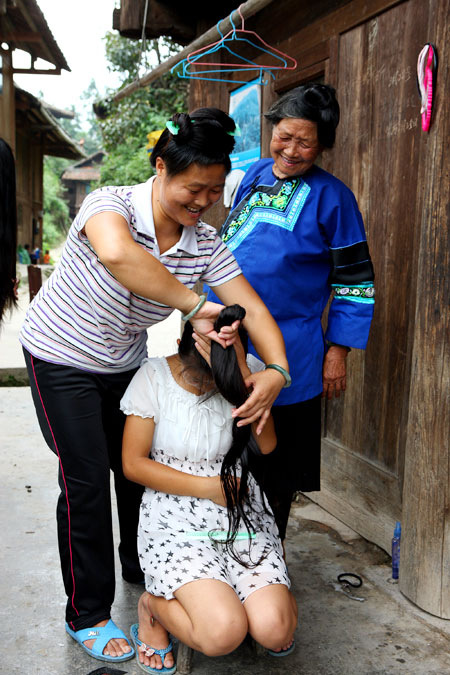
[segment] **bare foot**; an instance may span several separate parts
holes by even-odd
[[[280,648],[276,649],[272,649],[271,651],[277,652],[281,652],[286,650],[290,648],[292,645],[294,641],[293,637],[291,640]]]
[[[103,651],[103,655],[114,657],[119,657],[130,652],[131,648],[127,641],[124,639],[118,638],[112,639],[108,642]],[[91,640],[85,640],[83,644],[89,649],[92,649],[95,642],[95,638]],[[93,628],[98,627],[104,627],[108,623],[109,619],[106,619],[96,624]]]
[[[155,619],[153,619],[149,608],[148,602],[150,595],[145,591],[141,597],[138,604],[138,612],[139,626],[138,635],[139,639],[153,649],[165,649],[169,644],[169,638],[167,630]],[[170,652],[165,655],[163,664],[160,656],[155,654],[148,657],[138,646],[139,654],[139,661],[146,666],[158,669],[162,669],[163,666],[167,668],[172,668],[174,664],[173,652]]]

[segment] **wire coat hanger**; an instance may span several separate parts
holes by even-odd
[[[236,28],[232,18],[233,12],[229,16],[233,28],[224,36],[220,29],[220,20],[217,27],[220,39],[188,54],[188,56],[171,69],[180,77],[187,79],[198,79],[247,84],[249,80],[239,80],[232,78],[225,79],[224,75],[236,72],[252,72],[259,73],[258,84],[267,84],[268,80],[264,80],[265,72],[274,79],[274,71],[281,70],[294,70],[297,66],[297,62],[294,58],[270,45],[261,38],[256,32],[245,29],[244,19],[239,5],[238,12],[241,18],[241,28]],[[230,47],[230,43],[248,43],[260,52],[268,54],[276,60],[275,64],[259,64],[237,53]],[[223,48],[239,61],[215,62],[199,60],[208,55],[217,52]],[[259,41],[259,45],[246,37],[240,37],[240,34],[253,36]],[[222,77],[213,77],[213,75],[222,75]],[[199,65],[204,69],[198,70]],[[292,65],[287,65],[289,60]]]

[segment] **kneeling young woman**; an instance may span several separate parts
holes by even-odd
[[[202,340],[197,350],[189,322],[181,339],[178,353],[167,358],[148,359],[134,377],[121,402],[122,411],[128,415],[123,438],[123,466],[126,477],[146,487],[141,504],[138,543],[141,566],[145,574],[146,589],[139,602],[139,623],[132,626],[131,634],[138,651],[138,662],[146,672],[175,671],[168,631],[195,649],[212,656],[226,654],[238,647],[248,633],[276,656],[292,651],[297,617],[296,602],[289,590],[290,584],[275,520],[248,468],[249,453],[270,453],[277,445],[271,416],[261,433],[257,434],[257,424],[242,427],[232,416],[233,406],[239,407],[249,394],[244,382],[252,371],[265,366],[253,356],[246,358],[241,341],[226,348],[212,342],[210,352]],[[243,318],[246,311],[236,305],[223,309],[216,323],[216,331]]]

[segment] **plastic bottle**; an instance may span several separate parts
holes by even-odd
[[[401,530],[401,523],[397,520],[394,531],[394,535],[392,539],[392,579],[398,580],[399,576],[400,552]]]

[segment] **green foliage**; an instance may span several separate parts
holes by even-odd
[[[119,144],[104,160],[101,166],[101,178],[100,185],[133,185],[144,182],[152,175],[153,171],[150,165],[146,148],[138,143]]]
[[[46,157],[44,160],[44,202],[43,233],[43,246],[44,250],[54,248],[59,245],[66,236],[70,222],[68,205],[64,199],[64,191],[60,179],[61,174],[68,162],[64,159],[53,157]]]
[[[146,180],[151,174],[146,148],[148,132],[164,128],[166,121],[172,114],[186,110],[187,92],[187,83],[168,72],[148,87],[140,89],[118,102],[107,102],[107,116],[99,122],[103,139],[103,147],[109,153],[102,165],[100,184],[128,185]],[[109,32],[105,35],[106,51],[110,71],[121,73],[124,86],[136,78],[138,71],[147,71],[179,49],[176,45],[166,38],[149,42],[143,47],[140,41],[134,41],[124,38],[117,34]]]
[[[85,131],[83,136],[84,140],[84,148],[87,154],[90,155],[103,148],[103,141],[100,126],[92,108],[92,103],[99,98],[99,93],[94,79],[92,79],[86,90],[81,94],[80,98],[84,103],[84,108],[85,128],[87,132]]]
[[[92,154],[102,148],[102,140],[100,128],[97,120],[92,110],[92,101],[98,98],[98,91],[94,80],[91,80],[89,87],[81,94],[80,99],[85,102],[83,114],[76,110],[74,104],[68,109],[75,113],[74,119],[66,118],[62,118],[58,120],[59,124],[71,138],[77,141],[84,140],[84,149],[87,155]],[[82,123],[82,117],[84,118]]]
[[[119,33],[107,32],[104,38],[105,44],[105,51],[108,62],[108,69],[112,72],[120,73],[123,86],[134,80],[137,76],[139,71],[142,72],[150,70],[155,64],[160,64],[172,55],[179,51],[179,46],[169,38],[162,37],[157,40],[146,41],[144,45],[141,40],[133,40],[122,37]]]

